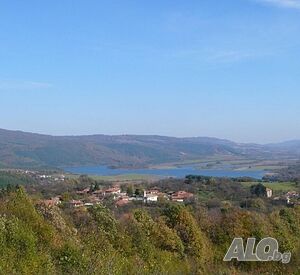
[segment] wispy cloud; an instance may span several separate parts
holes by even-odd
[[[262,51],[241,50],[215,50],[217,51],[210,52],[210,53],[207,57],[208,61],[220,63],[232,63],[251,60],[256,59],[272,56],[274,53],[271,51],[266,52]]]
[[[300,9],[300,0],[256,0],[259,2],[267,4],[275,5],[279,7],[287,8]]]
[[[168,53],[169,57],[178,59],[191,60],[198,62],[204,62],[210,64],[225,64],[242,62],[247,61],[264,58],[276,54],[270,50],[266,51],[258,50],[257,51],[248,49],[215,49],[211,48],[209,49],[201,48],[198,49],[187,49],[172,51]]]
[[[256,55],[252,53],[248,52],[244,52],[235,50],[229,50],[225,51],[221,51],[212,53],[208,56],[208,60],[218,62],[226,62],[224,63],[232,62],[236,62],[256,57]]]
[[[1,80],[0,78],[0,91],[23,91],[40,90],[47,89],[52,87],[52,85],[51,83],[35,81],[13,80]]]

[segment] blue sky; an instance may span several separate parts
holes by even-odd
[[[111,0],[107,1],[95,0],[10,1],[4,0],[0,5],[0,128],[13,129],[58,135],[71,134],[156,134],[174,136],[213,136],[237,141],[265,143],[300,138],[300,0],[192,0],[188,1],[166,0]]]

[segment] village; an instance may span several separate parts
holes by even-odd
[[[67,201],[61,198],[63,196],[58,196],[45,200],[40,201],[47,206],[53,206],[63,204],[69,208],[90,207],[100,204],[108,200],[112,201],[115,208],[119,208],[133,203],[152,204],[156,204],[160,202],[167,201],[175,203],[186,203],[195,199],[195,194],[183,190],[163,192],[157,187],[145,190],[136,189],[135,192],[123,190],[121,184],[114,184],[108,188],[96,189],[89,187],[76,191],[76,199],[74,198]],[[300,205],[300,194],[295,191],[290,191],[279,196],[273,196],[273,190],[266,187],[263,197],[273,203],[274,205],[278,204],[292,207],[296,205]]]
[[[180,203],[183,203],[193,198],[194,194],[184,191],[171,192],[165,193],[160,191],[159,188],[154,188],[147,190],[143,190],[130,194],[122,189],[120,185],[116,184],[108,188],[102,189],[93,190],[89,187],[82,190],[75,191],[79,199],[72,199],[65,203],[70,207],[74,208],[83,207],[90,207],[101,203],[107,199],[112,199],[114,203],[115,207],[120,207],[124,206],[133,202],[138,202],[148,204],[158,203],[160,201],[168,201]],[[55,197],[47,200],[43,200],[43,203],[48,206],[52,206],[62,204],[62,199],[60,195]]]
[[[70,208],[89,207],[110,201],[112,206],[119,208],[132,204],[137,204],[154,205],[160,202],[169,202],[185,204],[199,198],[197,188],[192,191],[190,189],[185,190],[184,186],[175,189],[175,191],[170,188],[161,188],[153,185],[150,187],[146,185],[143,187],[138,188],[138,182],[111,182],[102,186],[98,183],[92,184],[88,187],[88,183],[83,187],[76,187],[67,198],[63,196],[63,192],[59,192],[54,195],[40,201],[47,206],[62,205]],[[251,186],[250,190],[252,194],[265,199],[273,205],[283,205],[289,207],[300,205],[300,194],[298,190],[296,191],[291,189],[279,193],[268,187],[264,187],[263,183],[259,183]],[[51,188],[62,185],[70,186],[70,175],[66,175],[62,173],[57,172],[25,170],[19,169],[9,169],[8,172],[19,175],[25,175],[35,181],[38,185]],[[83,175],[78,179],[84,179],[89,177]]]
[[[24,174],[33,178],[34,179],[38,180],[41,183],[47,184],[47,183],[64,181],[65,179],[65,175],[61,173],[48,173],[50,172],[45,173],[37,171],[26,170],[22,170],[18,169],[20,170],[15,170],[17,173]]]
[[[298,192],[294,191],[290,191],[285,194],[281,196],[277,196],[273,198],[273,199],[274,202],[279,201],[277,202],[282,202],[286,203],[287,206],[291,206],[300,205],[300,194]]]

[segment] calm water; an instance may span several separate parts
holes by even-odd
[[[104,176],[109,176],[130,174],[155,175],[165,177],[175,177],[182,178],[189,174],[193,174],[206,176],[223,177],[252,177],[257,179],[261,179],[266,173],[265,171],[246,171],[224,170],[214,169],[200,170],[193,167],[185,167],[165,169],[111,169],[105,166],[93,166],[88,167],[75,167],[65,168],[65,171],[72,173],[79,174],[97,175]]]

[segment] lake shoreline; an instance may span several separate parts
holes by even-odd
[[[133,174],[140,175],[151,175],[161,177],[166,177],[183,178],[188,175],[200,175],[214,177],[228,177],[232,178],[245,177],[250,177],[258,180],[262,179],[264,175],[268,173],[267,171],[263,170],[244,170],[222,169],[200,169],[196,167],[188,166],[189,167],[167,168],[162,169],[154,168],[131,169],[125,168],[111,168],[107,166],[80,166],[76,167],[66,167],[63,169],[67,172],[75,174],[83,174],[101,176],[116,176]]]

